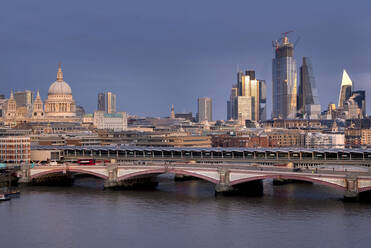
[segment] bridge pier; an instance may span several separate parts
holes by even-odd
[[[112,164],[107,166],[108,174],[108,178],[104,183],[104,188],[107,189],[152,189],[158,186],[158,182],[154,180],[154,176],[142,176],[124,180],[119,180],[117,174],[118,176],[118,167],[116,164]]]
[[[109,180],[109,179],[105,181],[104,186],[105,189],[153,189],[157,187],[158,186],[158,182],[153,179],[153,177],[138,177],[140,178],[135,178],[124,180],[119,181],[115,180]]]
[[[230,173],[228,169],[223,168],[219,170],[219,174],[220,178],[219,182],[220,183],[215,186],[215,194],[218,195],[236,195],[257,196],[261,196],[263,193],[263,185],[262,180],[256,180],[236,185],[230,185]]]
[[[359,200],[358,183],[358,178],[355,176],[348,176],[346,179],[346,190],[344,194],[344,201],[350,202],[354,202]]]
[[[21,176],[19,180],[18,179],[18,183],[25,184],[27,184],[31,182],[32,180],[31,181],[30,169],[31,169],[29,165],[22,165],[21,168]]]

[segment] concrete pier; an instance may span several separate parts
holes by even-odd
[[[152,177],[143,177],[139,178],[136,178],[118,181],[112,180],[106,180],[104,184],[104,188],[107,189],[154,189],[158,186],[158,182]]]
[[[217,184],[215,187],[215,194],[218,195],[222,195],[229,196],[234,195],[255,196],[262,196],[263,194],[263,184],[262,180],[256,180],[254,181],[248,182],[237,185],[231,186],[224,184]]]

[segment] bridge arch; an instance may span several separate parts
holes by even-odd
[[[270,179],[278,179],[291,180],[295,180],[309,182],[315,183],[333,188],[337,190],[344,191],[346,190],[346,188],[342,186],[332,183],[321,180],[315,179],[309,177],[301,176],[283,175],[277,174],[279,175],[273,174],[275,175],[268,175],[252,177],[231,181],[230,184],[231,186],[236,185],[243,183],[259,180]],[[371,191],[371,186],[370,189]]]
[[[150,175],[156,175],[168,173],[172,174],[176,174],[188,176],[192,176],[215,184],[218,184],[219,180],[214,179],[214,178],[193,172],[188,171],[180,169],[156,169],[152,170],[148,170],[127,174],[120,177],[118,177],[118,181],[125,180],[133,178],[137,176]]]
[[[359,188],[359,193],[364,192],[370,191],[371,193],[371,186],[367,186],[369,187],[365,187]]]
[[[57,168],[59,169],[52,169],[48,170],[32,175],[31,174],[31,179],[34,179],[42,177],[48,175],[52,174],[63,173],[64,171],[68,172],[72,172],[86,174],[94,176],[100,178],[104,179],[108,179],[108,176],[90,171],[81,169],[71,168],[73,169],[68,169],[66,170],[62,168]]]

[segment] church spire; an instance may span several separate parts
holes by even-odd
[[[57,81],[63,81],[63,74],[61,66],[61,63],[59,63],[59,65],[57,75]]]
[[[13,90],[11,90],[10,96],[10,100],[11,98],[13,101],[14,97],[13,94]]]

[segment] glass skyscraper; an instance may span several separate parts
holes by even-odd
[[[253,121],[266,121],[266,85],[265,80],[260,80],[256,79],[254,70],[247,70],[244,72],[240,70],[237,74],[237,84],[233,85],[229,101],[227,103],[227,118],[228,120],[232,119],[241,121],[241,123],[245,123],[246,120]]]
[[[279,40],[274,42],[275,54],[275,58],[273,58],[272,64],[273,100],[272,117],[275,118],[286,119],[290,119],[295,118],[296,114],[297,104],[297,75],[296,62],[293,56],[294,52],[294,45],[288,41],[287,33]]]
[[[111,92],[107,92],[103,93],[99,93],[98,96],[98,105],[97,107],[99,111],[104,111],[108,113],[115,113],[116,111],[116,95]]]
[[[318,113],[315,114],[320,115],[320,106],[317,88],[316,87],[314,75],[311,63],[309,58],[303,57],[302,64],[300,68],[300,84],[298,89],[297,106],[298,115],[302,118],[309,117],[312,115],[314,110],[317,110]]]
[[[345,102],[351,97],[352,93],[352,89],[353,83],[345,69],[344,68],[343,73],[341,85],[339,96],[339,100],[338,105],[339,108],[343,108]]]

